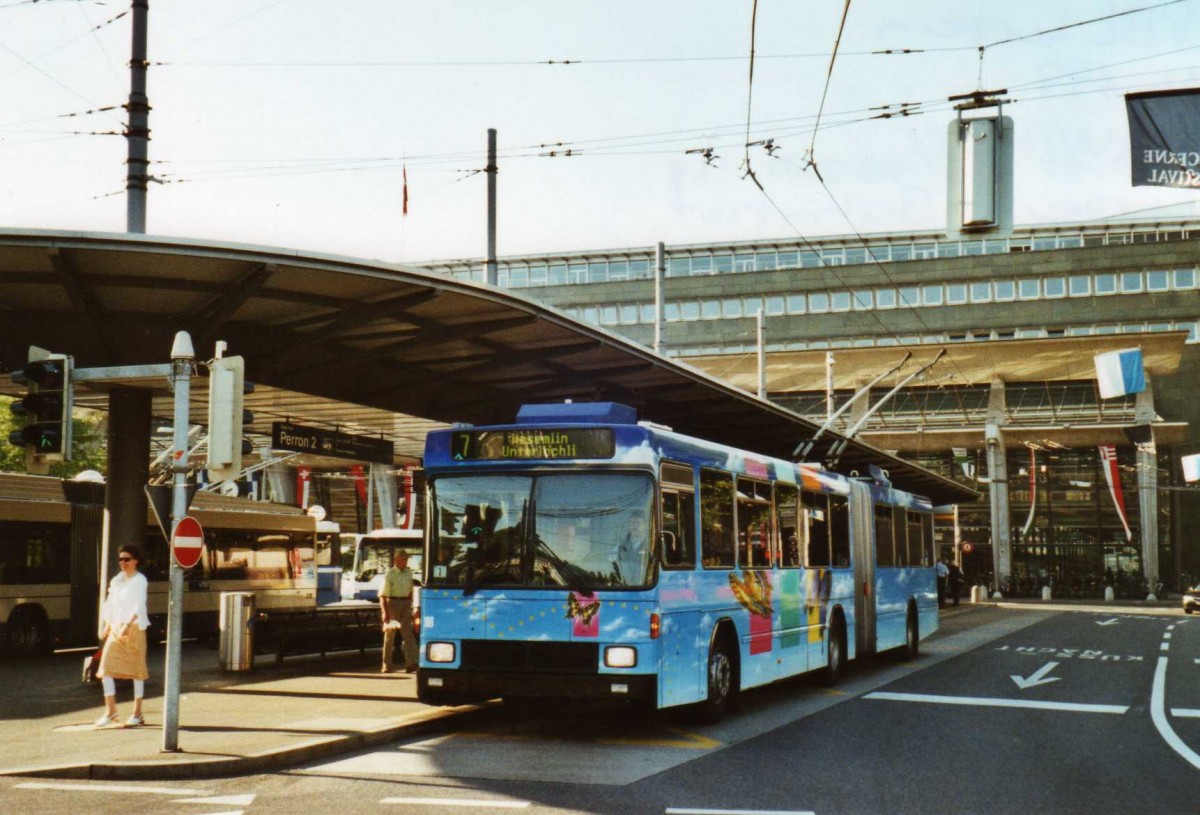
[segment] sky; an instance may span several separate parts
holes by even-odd
[[[1015,127],[1015,221],[1024,224],[1093,219],[1172,205],[1199,216],[1196,191],[1131,186],[1125,92],[1200,86],[1200,0],[921,0],[852,0],[831,67],[845,4],[840,0],[758,0],[708,0],[203,0],[149,0],[150,161],[147,234],[281,247],[397,262],[482,257],[486,251],[486,129],[498,130],[498,253],[502,256],[550,252],[944,228],[947,126],[955,116],[949,95],[1004,88]],[[126,227],[124,110],[86,112],[125,103],[129,90],[130,14],[122,0],[0,0],[0,227],[122,232]],[[1140,8],[1144,11],[1031,37],[1043,31]],[[912,115],[876,118],[905,104]],[[401,212],[407,174],[408,214]]]

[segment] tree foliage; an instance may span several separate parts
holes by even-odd
[[[55,462],[51,465],[50,474],[62,478],[69,478],[84,470],[94,470],[106,473],[106,441],[103,420],[96,416],[76,413],[73,424],[72,460],[68,462]],[[20,428],[21,423],[9,409],[12,399],[0,397],[0,472],[26,472],[24,449],[8,444],[7,440],[10,433]]]

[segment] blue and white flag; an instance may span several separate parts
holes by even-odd
[[[1145,377],[1141,348],[1119,350],[1096,355],[1094,358],[1101,399],[1107,399],[1130,394],[1139,393],[1145,390]]]
[[[1200,454],[1189,455],[1183,456],[1181,460],[1183,469],[1184,480],[1189,483],[1200,481]]]

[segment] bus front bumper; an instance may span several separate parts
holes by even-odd
[[[652,675],[612,674],[552,674],[433,669],[422,667],[418,673],[418,697],[424,704],[441,705],[456,705],[500,697],[577,699],[622,701],[631,700],[655,702],[657,698],[656,676]]]

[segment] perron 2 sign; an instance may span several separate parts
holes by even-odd
[[[1162,186],[1200,189],[1200,89],[1187,89],[1126,94],[1126,104],[1130,131],[1132,186]]]
[[[284,422],[274,422],[272,426],[272,448],[277,449],[389,465],[393,463],[394,445],[391,441],[365,436],[359,436]]]

